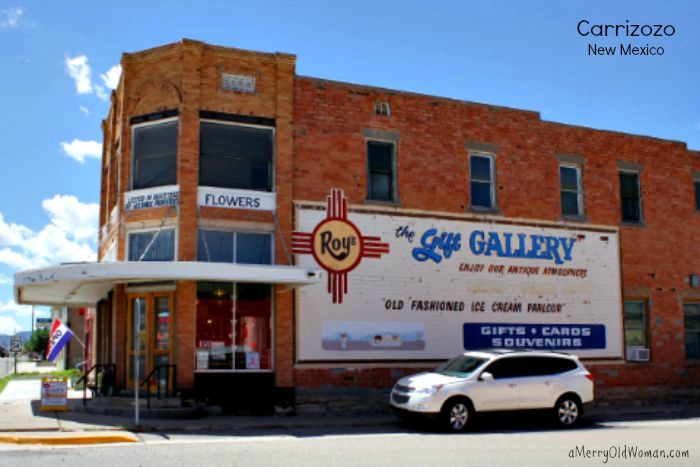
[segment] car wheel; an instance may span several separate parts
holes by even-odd
[[[570,427],[575,425],[579,420],[582,414],[582,404],[576,396],[572,395],[565,395],[558,400],[555,406],[555,417],[560,427]]]
[[[449,431],[456,432],[464,431],[468,426],[470,424],[473,417],[473,411],[468,401],[464,399],[453,399],[455,400],[448,401],[443,408],[442,415],[443,423],[443,427],[447,428]]]

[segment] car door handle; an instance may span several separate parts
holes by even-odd
[[[512,388],[516,387],[518,385],[515,383],[510,383],[508,386]]]
[[[545,381],[544,384],[548,386],[550,386],[552,384],[551,381]]]

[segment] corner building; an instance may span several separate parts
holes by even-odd
[[[99,262],[215,263],[245,271],[237,276],[185,275],[167,280],[116,282],[95,307],[94,363],[114,363],[116,388],[133,388],[137,360],[141,376],[161,364],[176,364],[177,388],[197,397],[244,408],[254,401],[318,409],[318,404],[380,404],[396,379],[474,347],[512,347],[562,350],[580,355],[595,375],[598,399],[649,398],[697,391],[700,384],[700,243],[700,153],[679,142],[543,121],[539,113],[296,75],[294,55],[248,51],[187,40],[122,56],[123,73],[103,126],[104,138],[99,247]],[[322,271],[319,281],[283,281],[276,274],[287,265]]]

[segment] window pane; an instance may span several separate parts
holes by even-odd
[[[622,199],[622,220],[624,221],[637,222],[641,220],[640,216],[639,205],[638,200],[632,199]]]
[[[684,307],[685,342],[686,352],[686,358],[700,359],[700,304],[685,304]]]
[[[482,182],[471,182],[471,205],[475,207],[481,207],[490,208],[492,207],[491,198],[491,184]]]
[[[378,200],[386,200],[390,201],[393,199],[392,195],[391,178],[391,174],[374,173],[370,173],[369,199]]]
[[[235,343],[235,369],[272,369],[271,332],[272,301],[271,286],[263,284],[237,284],[237,289]]]
[[[273,134],[272,130],[239,126],[203,122],[200,129],[200,185],[236,189],[248,189],[260,191],[272,191]]]
[[[561,195],[562,213],[566,215],[580,215],[579,209],[578,194],[574,192],[561,191]]]
[[[227,232],[204,230],[198,230],[197,260],[207,262],[216,262],[233,263],[233,232]]]
[[[164,123],[134,129],[133,162],[134,171],[133,178],[133,189],[138,189],[172,184],[176,184],[176,170],[177,136],[178,131],[177,122]]]
[[[700,182],[695,182],[694,187],[695,185],[695,195],[696,209],[699,210],[700,210]]]
[[[271,253],[271,235],[267,234],[245,233],[236,233],[236,262],[247,264],[272,264]]]
[[[488,181],[492,181],[491,172],[491,157],[471,156],[470,159],[470,174],[471,180]]]
[[[196,339],[196,369],[233,369],[234,354],[233,347],[233,284],[218,282],[197,282],[197,316]]]
[[[625,337],[626,345],[631,346],[646,346],[646,332],[645,325],[646,321],[645,314],[645,306],[644,302],[636,301],[624,301],[624,319]]]
[[[560,177],[561,189],[564,190],[578,191],[578,169],[572,167],[560,166]]]
[[[155,350],[169,350],[170,330],[170,302],[169,297],[155,297],[155,310],[154,317],[155,321],[154,326],[155,331],[154,336],[155,340],[154,345]]]
[[[164,229],[159,231],[140,232],[129,234],[129,242],[128,261],[174,261],[174,229]]]
[[[393,144],[388,143],[368,142],[368,163],[370,172],[378,171],[391,173],[393,170],[392,153],[393,155]]]
[[[620,181],[621,197],[624,198],[637,199],[639,194],[638,189],[638,174],[634,173],[620,173]]]

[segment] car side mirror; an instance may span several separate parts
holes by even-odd
[[[494,377],[492,373],[488,372],[484,372],[480,374],[479,380],[484,381],[493,381],[494,379]]]

